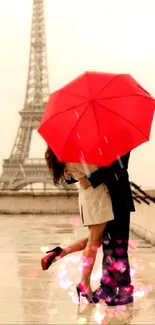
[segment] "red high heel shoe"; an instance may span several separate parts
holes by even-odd
[[[61,247],[57,247],[53,249],[46,252],[46,253],[50,253],[41,259],[41,264],[42,270],[47,270],[51,265],[55,258],[59,256],[63,250]]]

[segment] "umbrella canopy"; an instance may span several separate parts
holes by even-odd
[[[84,161],[89,164],[103,165],[107,166],[120,157],[148,140],[149,140],[155,105],[155,101],[149,93],[139,85],[137,81],[129,74],[116,74],[93,72],[86,72],[59,90],[50,95],[49,99],[44,112],[38,131],[47,143],[55,153],[59,160],[65,162],[79,162]]]

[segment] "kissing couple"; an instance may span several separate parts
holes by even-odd
[[[111,164],[109,167],[101,167],[94,165],[90,165],[75,163],[64,163],[60,162],[52,150],[48,147],[45,153],[45,158],[53,181],[55,185],[59,184],[65,179],[68,184],[79,182],[79,206],[81,222],[83,226],[87,226],[89,230],[89,234],[88,238],[84,238],[66,247],[57,247],[49,251],[41,260],[42,269],[46,270],[56,261],[74,252],[83,251],[82,262],[82,270],[81,279],[76,288],[79,300],[79,304],[81,295],[86,298],[89,303],[97,303],[103,299],[108,306],[124,305],[133,302],[133,294],[134,288],[131,283],[130,268],[128,256],[128,247],[130,223],[130,213],[135,211],[129,179],[128,168],[130,152]],[[102,276],[100,282],[100,286],[93,292],[91,286],[91,276],[98,249],[101,245],[103,250],[102,271]]]

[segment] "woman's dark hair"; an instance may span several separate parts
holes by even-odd
[[[45,152],[45,159],[48,167],[52,176],[54,184],[57,186],[63,177],[64,172],[65,164],[60,162],[54,153],[50,148],[51,147],[47,147],[46,151]]]

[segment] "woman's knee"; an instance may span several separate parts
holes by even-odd
[[[105,226],[105,224],[101,225],[103,224],[99,225],[94,225],[89,227],[90,232],[89,237],[89,241],[90,243],[95,244],[99,246],[101,245],[102,241],[103,233]]]

